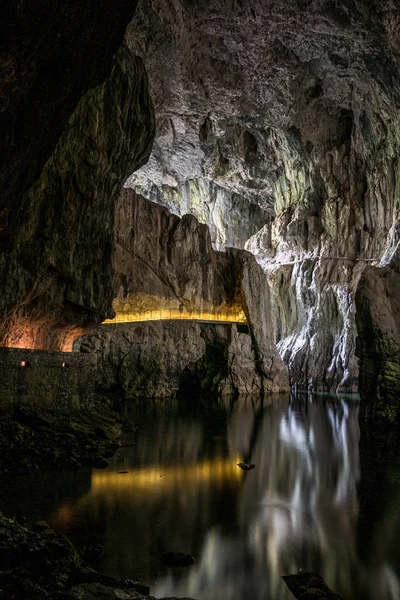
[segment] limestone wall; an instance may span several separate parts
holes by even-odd
[[[212,323],[178,320],[135,323],[127,323],[103,325],[77,340],[73,347],[84,355],[98,355],[97,386],[98,391],[122,390],[128,400],[146,397],[169,397],[181,392],[191,398],[229,394],[258,394],[269,391],[268,381],[262,377],[251,337],[243,325]]]
[[[6,407],[17,401],[29,402],[63,410],[76,409],[90,405],[94,395],[97,358],[95,354],[82,354],[51,351],[19,349],[1,347],[0,352],[0,407]]]

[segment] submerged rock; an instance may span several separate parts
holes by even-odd
[[[168,552],[161,556],[160,560],[163,564],[169,568],[180,568],[187,567],[195,563],[196,561],[193,556],[178,552]]]
[[[300,570],[297,574],[284,576],[282,577],[289,589],[298,600],[341,600],[343,599],[333,592],[326,584],[320,575],[310,572]]]

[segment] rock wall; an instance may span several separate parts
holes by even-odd
[[[225,0],[212,0],[205,11],[201,0],[182,1],[179,5],[153,0],[150,6],[140,0],[135,17],[127,31],[130,48],[146,58],[157,117],[157,135],[152,155],[147,165],[130,180],[128,185],[151,183],[159,188],[161,196],[169,188],[178,188],[192,179],[209,180],[274,213],[275,185],[280,176],[287,147],[297,147],[306,159],[317,149],[334,141],[339,146],[353,116],[363,121],[366,134],[370,128],[371,117],[381,124],[381,135],[385,135],[386,118],[393,109],[399,86],[398,65],[400,11],[392,0],[366,2],[362,0],[333,2],[329,0],[295,0],[271,2],[256,0],[251,5]],[[383,111],[375,111],[377,100],[384,100]],[[304,136],[299,145],[296,140],[300,131]]]
[[[235,324],[198,323],[189,321],[155,321],[150,322],[109,325],[101,326],[75,343],[75,349],[81,352],[98,353],[99,359],[97,373],[97,389],[103,391],[123,391],[127,399],[150,397],[171,397],[180,393],[186,395],[190,399],[228,394],[260,394],[264,388],[263,378],[257,367],[256,358],[249,333],[240,333]]]
[[[382,268],[368,267],[363,272],[355,298],[355,302],[357,310],[356,317],[358,333],[357,342],[357,355],[360,360],[360,392],[365,398],[369,398],[374,409],[374,418],[380,416],[392,421],[398,421],[398,397],[400,386],[400,274],[390,267]]]
[[[343,259],[308,259],[277,267],[269,272],[269,278],[273,310],[273,320],[276,325],[276,338],[279,352],[289,369],[291,383],[303,389],[311,388],[329,391],[348,392],[357,392],[359,367],[355,352],[357,332],[356,321],[356,311],[354,300],[357,285],[365,263]]]
[[[36,404],[42,408],[50,408],[62,411],[77,410],[81,408],[89,408],[92,404],[95,390],[97,358],[95,354],[80,355],[75,353],[68,353],[9,348],[0,348],[0,404],[2,408],[10,408],[16,401],[31,405]]]
[[[270,318],[271,310],[269,289],[266,277],[252,255],[242,250],[230,249],[226,252],[213,251],[208,227],[198,222],[194,216],[187,215],[181,219],[162,207],[143,198],[130,189],[124,189],[116,202],[114,267],[117,293],[113,305],[120,319],[161,307],[177,308],[189,320],[192,308],[208,313],[211,320],[220,310],[245,313],[247,333],[239,333],[236,325],[209,324],[190,321],[165,321],[103,325],[76,342],[75,349],[85,352],[98,351],[102,359],[99,369],[99,384],[102,389],[122,388],[128,397],[153,396],[169,396],[188,388],[209,393],[266,393],[288,389],[287,371],[276,350]]]
[[[127,181],[127,185],[137,187],[157,201],[167,203],[194,181],[207,181],[201,189],[224,188],[227,197],[237,194],[267,214],[265,226],[250,238],[245,247],[254,253],[269,275],[272,287],[277,340],[282,356],[289,366],[291,382],[314,389],[355,391],[358,381],[358,362],[354,354],[357,332],[354,297],[363,266],[388,264],[399,243],[399,207],[400,9],[394,1],[300,0],[243,3],[212,0],[206,12],[200,0],[182,2],[178,5],[153,0],[150,11],[139,1],[137,16],[128,30],[128,41],[137,53],[146,53],[151,90],[154,97],[158,131],[152,155],[147,165]],[[215,221],[211,193],[196,196],[205,208],[188,204],[189,209],[211,225],[215,242],[223,240],[232,202],[225,202]],[[235,246],[243,242],[235,233]]]
[[[73,339],[87,328],[112,315],[111,303],[114,296],[112,264],[114,205],[122,183],[128,174],[147,160],[154,134],[154,118],[143,61],[122,46],[116,55],[111,73],[104,84],[92,89],[83,96],[70,119],[50,159],[44,168],[41,175],[25,195],[21,196],[19,210],[13,214],[14,234],[9,244],[0,255],[0,279],[2,286],[0,305],[1,328],[0,343],[4,345],[30,348],[71,349]]]
[[[199,223],[192,215],[186,215],[181,220],[166,209],[135,194],[132,190],[127,189],[122,191],[116,206],[115,233],[115,255],[114,266],[116,274],[118,289],[113,305],[116,312],[120,315],[147,310],[152,307],[178,308],[190,318],[190,310],[194,308],[209,313],[210,317],[220,310],[243,311],[246,318],[255,354],[256,370],[261,374],[266,393],[288,388],[287,372],[277,352],[273,337],[269,288],[265,275],[251,254],[242,250],[230,249],[226,252],[213,251],[208,227]]]
[[[50,157],[66,125],[82,96],[90,89],[102,84],[111,71],[114,55],[122,43],[126,27],[131,19],[137,3],[135,0],[98,0],[66,0],[47,3],[40,0],[32,0],[24,3],[8,2],[1,7],[2,36],[0,42],[0,65],[2,73],[0,88],[0,227],[2,243],[14,233],[17,226],[15,219],[21,206],[22,196],[39,176],[46,162]]]
[[[199,222],[208,225],[213,246],[216,250],[223,250],[228,247],[244,248],[245,244],[250,237],[261,229],[270,219],[270,215],[256,203],[249,202],[247,199],[216,184],[212,181],[202,178],[190,179],[181,184],[173,187],[166,185],[157,186],[144,178],[141,185],[141,175],[134,174],[125,182],[125,187],[131,187],[142,196],[152,201],[167,207],[169,211],[182,218],[185,214],[193,214]]]
[[[354,353],[357,335],[355,295],[361,273],[368,265],[383,266],[393,259],[398,243],[398,189],[399,181],[396,124],[382,134],[378,122],[371,119],[367,133],[364,122],[352,114],[348,119],[348,129],[340,140],[336,136],[326,140],[327,147],[315,147],[310,157],[311,164],[300,154],[301,138],[297,138],[298,150],[289,149],[276,188],[276,216],[271,228],[265,227],[248,242],[246,247],[254,252],[268,274],[274,290],[275,313],[278,317],[277,340],[281,355],[289,366],[291,381],[312,389],[356,391],[358,383],[358,363]],[[336,125],[336,131],[340,130],[340,119]]]
[[[199,223],[195,217],[187,215],[181,219],[171,213],[165,208],[142,198],[131,190],[123,189],[116,204],[115,229],[115,249],[114,264],[117,280],[117,292],[113,306],[118,313],[132,312],[162,305],[171,308],[180,308],[184,311],[195,307],[200,310],[212,312],[229,305],[233,308],[239,303],[235,287],[227,292],[228,286],[219,263],[219,254],[213,251],[208,227]]]

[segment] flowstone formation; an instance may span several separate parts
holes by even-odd
[[[137,54],[145,56],[157,122],[157,134],[150,162],[125,182],[148,198],[165,205],[178,214],[187,210],[209,225],[215,247],[243,247],[244,237],[254,231],[245,244],[263,266],[271,285],[276,337],[280,353],[288,366],[292,383],[313,389],[357,391],[359,378],[368,381],[364,347],[369,343],[365,325],[356,316],[364,268],[391,268],[395,274],[391,286],[377,286],[378,303],[391,304],[385,299],[398,294],[399,195],[400,75],[400,6],[393,0],[308,0],[233,2],[214,0],[206,6],[199,0],[175,4],[154,0],[148,10],[142,1],[128,33],[128,42]],[[399,338],[396,330],[390,337],[390,352],[398,353]],[[375,344],[380,364],[385,363],[386,346]],[[383,367],[373,378],[386,378],[387,369]],[[356,337],[364,338],[358,345],[360,364],[356,356]],[[237,206],[243,217],[241,225]]]

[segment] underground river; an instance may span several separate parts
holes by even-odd
[[[84,470],[14,478],[10,477],[2,485],[0,508],[6,515],[27,521],[46,520],[57,532],[66,534],[78,546],[103,545],[105,553],[93,559],[92,566],[112,575],[139,580],[150,587],[151,594],[157,597],[176,596],[205,600],[288,600],[292,598],[280,576],[303,569],[319,572],[330,587],[347,600],[386,600],[399,598],[400,552],[395,543],[400,527],[400,465],[383,450],[374,449],[370,438],[360,445],[359,404],[353,399],[300,394],[263,400],[243,399],[234,403],[222,402],[211,407],[206,404],[190,408],[176,401],[147,401],[126,413],[136,426],[136,431],[124,435],[124,445],[105,470]],[[160,555],[170,550],[192,554],[198,562],[187,569],[169,570],[159,562]],[[255,469],[246,473],[236,465],[240,462],[255,463]]]

